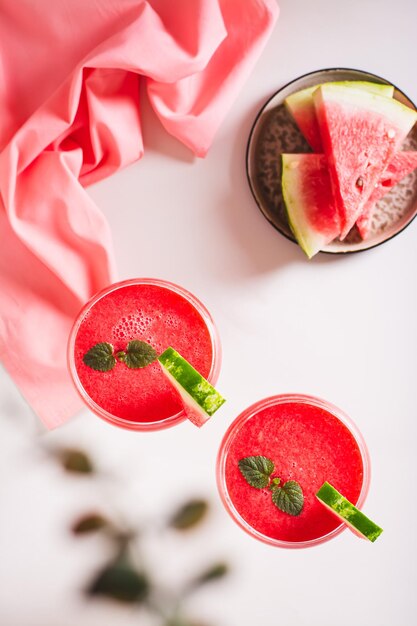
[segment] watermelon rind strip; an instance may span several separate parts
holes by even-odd
[[[171,380],[181,386],[181,391],[191,398],[207,415],[211,416],[224,404],[225,400],[217,391],[190,363],[171,347],[169,347],[158,357],[158,361],[163,368],[168,373]]]
[[[391,122],[397,124],[404,132],[408,132],[417,119],[417,112],[398,100],[392,98],[388,98],[379,94],[354,88],[347,89],[341,85],[328,83],[323,85],[314,92],[314,100],[323,92],[328,97],[333,98],[336,102],[340,101],[349,102],[353,105],[358,106],[362,106],[369,111],[373,111],[380,114],[386,114]]]
[[[314,223],[308,220],[305,213],[306,205],[306,201],[303,197],[303,182],[299,172],[305,162],[309,161],[317,164],[324,159],[323,155],[313,154],[284,154],[281,155],[281,186],[283,199],[289,226],[296,240],[309,259],[310,259],[326,245],[338,236],[340,229],[334,230],[329,236],[329,231],[325,233],[315,228]],[[319,171],[317,171],[318,180],[321,180]]]
[[[394,91],[394,87],[389,84],[376,83],[367,81],[337,81],[335,82],[323,83],[311,86],[291,94],[284,100],[284,104],[290,112],[301,132],[315,152],[322,152],[322,148],[320,132],[315,113],[313,95],[316,90],[324,84],[329,85],[335,85],[358,89],[381,95],[387,97],[393,97]]]
[[[310,260],[320,249],[323,242],[318,238],[316,239],[308,230],[308,228],[298,208],[297,194],[294,194],[291,189],[292,185],[288,184],[288,177],[293,178],[295,173],[294,171],[291,171],[291,163],[299,158],[298,155],[281,154],[282,170],[282,191],[285,208],[289,225],[298,243]]]
[[[285,105],[289,106],[290,110],[293,103],[297,105],[300,103],[304,104],[306,101],[311,99],[314,91],[323,85],[334,85],[343,86],[351,88],[362,89],[369,92],[374,93],[388,97],[392,97],[394,93],[394,88],[391,84],[376,83],[365,81],[331,81],[333,82],[322,83],[308,87],[289,95],[284,101]]]
[[[316,498],[328,508],[350,527],[359,533],[370,542],[374,542],[384,530],[366,516],[341,494],[329,483],[325,482],[316,494]]]

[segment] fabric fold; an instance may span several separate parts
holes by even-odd
[[[83,188],[142,158],[143,148],[140,115],[139,81],[144,79],[151,104],[165,129],[201,156],[205,155],[221,122],[267,41],[278,13],[274,0],[175,0],[102,0],[98,3],[81,0],[36,0],[3,0],[0,24],[1,65],[0,106],[0,223],[2,243],[0,258],[0,358],[32,407],[48,428],[64,422],[81,406],[70,381],[66,363],[66,343],[75,315],[90,296],[116,279],[116,266],[108,223]]]

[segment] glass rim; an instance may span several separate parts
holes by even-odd
[[[115,282],[99,291],[88,300],[80,310],[75,319],[70,332],[67,347],[67,366],[75,388],[85,405],[97,416],[112,424],[128,430],[139,431],[152,431],[165,429],[180,423],[186,420],[186,416],[183,410],[162,420],[147,422],[134,422],[114,415],[104,409],[91,398],[84,388],[79,378],[74,359],[76,335],[85,317],[91,308],[100,300],[114,291],[130,286],[139,285],[152,285],[169,290],[183,297],[195,308],[202,318],[207,328],[210,337],[212,348],[212,358],[210,370],[207,379],[212,385],[216,384],[220,372],[222,353],[219,334],[213,318],[207,308],[199,299],[186,289],[172,282],[163,279],[147,278],[134,278]]]
[[[360,493],[355,506],[360,509],[365,502],[369,489],[371,474],[371,469],[369,452],[363,436],[357,426],[349,416],[342,410],[326,400],[310,395],[294,393],[287,393],[267,397],[254,403],[239,414],[229,426],[222,439],[217,456],[216,467],[216,481],[221,500],[226,510],[233,520],[248,534],[264,543],[277,547],[292,549],[297,549],[311,547],[325,543],[342,532],[348,527],[342,521],[336,528],[322,536],[309,540],[297,542],[280,540],[269,537],[253,528],[238,512],[229,495],[225,477],[225,467],[227,456],[236,432],[248,421],[261,410],[270,406],[295,402],[313,406],[324,409],[342,422],[353,436],[358,446],[361,456],[363,467],[363,479]]]

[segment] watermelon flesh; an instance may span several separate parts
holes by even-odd
[[[333,193],[341,224],[340,239],[344,239],[355,223],[375,188],[384,171],[417,119],[417,112],[403,105],[396,100],[343,85],[324,84],[314,92],[313,98],[325,155],[328,163]]]
[[[324,152],[319,127],[316,116],[313,96],[313,92],[322,85],[315,85],[290,95],[285,100],[285,104],[298,126],[300,130],[314,151],[320,153]],[[394,92],[394,86],[387,84],[374,83],[365,81],[346,81],[342,82],[326,83],[333,85],[340,85],[348,87],[352,87],[379,94],[386,97],[392,97]]]
[[[297,241],[309,259],[340,234],[341,226],[339,215],[334,201],[328,167],[324,155],[316,154],[282,154],[282,190],[289,223],[292,231]]]
[[[363,208],[362,213],[355,222],[362,239],[368,238],[370,231],[373,213],[376,203],[396,184],[417,167],[417,152],[405,152],[401,151],[394,154],[394,155]],[[320,131],[315,112],[313,93],[320,85],[315,85],[292,94],[286,98],[285,103],[291,113],[299,128],[310,145],[317,152],[322,152],[322,144]],[[392,85],[359,81],[347,81],[326,84],[341,85],[376,93],[388,97],[393,97],[394,88]]]
[[[361,214],[357,220],[356,225],[361,236],[364,240],[369,236],[374,209],[377,202],[407,175],[417,168],[417,152],[413,151],[399,151],[394,156],[388,165],[386,170],[382,175],[378,183],[364,207]]]
[[[324,155],[316,154],[282,154],[282,190],[289,223],[292,231],[300,246],[309,258],[313,256],[325,246],[339,236],[341,227],[339,216],[333,196],[328,166]],[[364,208],[364,212],[357,221],[357,226],[363,240],[369,235],[373,208],[377,201],[390,191],[393,186],[409,173],[417,168],[417,152],[401,152],[396,153]]]

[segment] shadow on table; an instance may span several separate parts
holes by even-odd
[[[268,222],[257,205],[251,192],[246,172],[246,152],[249,135],[257,113],[265,100],[258,102],[245,113],[239,125],[240,131],[231,136],[224,137],[223,142],[232,142],[232,149],[229,166],[229,187],[223,198],[216,203],[217,218],[230,233],[230,237],[236,244],[235,259],[230,263],[230,251],[225,251],[222,259],[221,254],[217,269],[224,278],[233,280],[276,271],[291,264],[303,264],[307,266],[341,261],[344,255],[319,254],[312,260],[308,260],[298,245],[286,238]]]
[[[152,108],[147,96],[143,80],[140,89],[140,111],[142,132],[145,152],[156,152],[174,160],[186,163],[192,163],[197,159],[189,149],[177,139],[168,133],[165,129]]]

